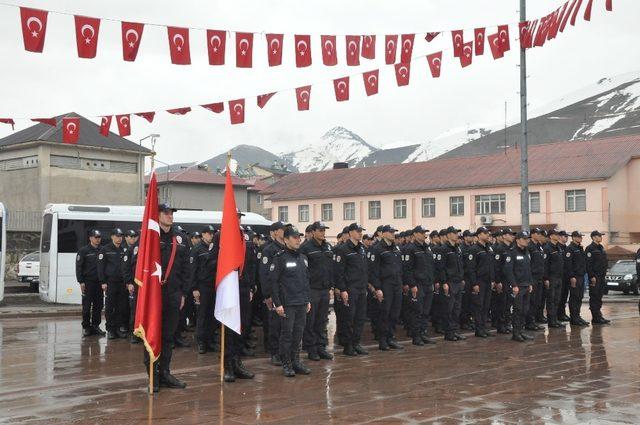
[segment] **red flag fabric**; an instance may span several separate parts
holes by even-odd
[[[362,45],[361,54],[363,58],[370,59],[375,59],[375,55],[376,35],[366,35],[362,37]]]
[[[296,88],[296,92],[297,106],[299,111],[304,111],[309,110],[310,102],[310,97],[311,85]]]
[[[378,93],[378,89],[379,71],[378,69],[363,73],[363,80],[365,89],[367,96],[374,95]]]
[[[323,63],[326,66],[333,66],[337,65],[336,44],[336,36],[328,35],[322,35],[321,38],[322,49]]]
[[[36,52],[41,53],[43,50],[46,32],[48,12],[43,10],[20,7],[22,32],[25,51]]]
[[[425,37],[425,40],[428,42],[430,42],[434,40],[440,33],[441,32],[428,32]]]
[[[207,30],[207,41],[209,64],[212,65],[225,65],[226,36],[226,31],[214,30]]]
[[[433,78],[439,78],[441,74],[442,56],[442,51],[437,52],[427,56],[427,59],[431,73]]]
[[[606,10],[608,11],[612,11],[612,0],[606,0]]]
[[[528,38],[529,30],[531,23],[530,21],[526,21],[522,22],[519,22],[519,35],[520,45],[521,49],[526,49],[527,47],[527,42]]]
[[[239,99],[237,100],[233,100],[228,102],[230,115],[231,124],[239,124],[244,123],[245,117],[245,99]]]
[[[97,49],[100,23],[100,19],[75,15],[75,19],[76,39],[78,56],[81,58],[95,58]]]
[[[135,115],[143,118],[149,122],[150,123],[152,123],[154,119],[155,115],[155,112],[143,112],[139,113],[135,113]]]
[[[275,92],[271,93],[270,93],[257,96],[257,106],[262,109],[263,109],[266,104],[275,94]]]
[[[396,62],[397,52],[397,47],[398,35],[385,35],[385,64],[393,64]]]
[[[105,137],[108,137],[109,135],[112,118],[112,116],[103,116],[101,119],[100,134]]]
[[[477,28],[474,30],[475,46],[475,52],[476,56],[478,56],[483,55],[484,51],[485,39],[485,28]]]
[[[180,108],[170,109],[165,112],[167,112],[171,114],[178,115],[184,115],[190,112],[191,111],[191,107],[184,107]]]
[[[282,58],[283,34],[266,34],[267,46],[267,53],[269,66],[278,66],[282,64]]]
[[[31,121],[46,124],[55,127],[57,126],[57,123],[55,118],[34,118],[36,119],[31,119]]]
[[[239,68],[252,68],[252,57],[253,37],[253,33],[242,33],[238,32],[236,35],[236,66]]]
[[[122,38],[123,54],[123,59],[126,61],[135,61],[138,51],[143,33],[144,27],[144,23],[122,22],[121,25]]]
[[[565,16],[567,15],[568,7],[570,3],[568,0],[563,6],[560,12],[557,16],[554,29],[554,37],[556,36],[560,29],[560,27],[564,21]]]
[[[504,57],[504,52],[502,51],[502,47],[500,42],[499,39],[499,34],[497,33],[495,34],[490,34],[487,38],[488,43],[489,45],[494,59],[498,59]]]
[[[394,66],[395,68],[396,81],[398,86],[405,86],[409,84],[410,74],[410,63],[399,63]]]
[[[12,126],[12,130],[14,130],[15,123],[13,119],[9,118],[0,118],[0,123],[7,124],[8,124]]]
[[[578,2],[574,10],[570,20],[570,24],[573,26],[575,26],[576,20],[581,6],[583,2],[583,0],[578,0]]]
[[[348,35],[345,37],[346,47],[346,58],[348,66],[357,66],[361,63],[359,62],[360,52],[360,36]]]
[[[63,143],[68,144],[77,144],[79,139],[80,127],[80,121],[79,117],[66,117],[62,119],[63,137]]]
[[[508,25],[500,25],[502,26],[498,26],[498,32],[499,40],[501,47],[501,49],[503,53],[510,50],[509,28]]]
[[[138,286],[137,303],[134,324],[134,334],[141,338],[153,364],[161,354],[162,338],[162,263],[160,251],[160,236],[157,181],[155,170],[151,175],[144,209],[135,274],[135,281]]]
[[[216,113],[220,113],[224,111],[224,103],[222,102],[216,102],[218,103],[205,104],[200,106],[212,112]]]
[[[189,28],[173,27],[167,27],[170,51],[170,55],[172,64],[183,65],[187,65],[191,64],[190,51],[189,32]]]
[[[462,47],[462,52],[460,56],[460,61],[461,65],[463,68],[468,66],[471,65],[473,56],[473,46],[474,42],[473,41],[469,41],[469,42],[464,43]]]
[[[526,42],[526,47],[529,48],[533,47],[533,43],[537,28],[538,24],[538,20],[536,19],[530,26],[528,30]]]
[[[451,32],[452,37],[453,51],[454,58],[455,57],[460,57],[462,53],[462,46],[464,42],[463,35],[463,30],[455,30]]]
[[[593,0],[588,0],[588,2],[585,9],[584,16],[584,20],[589,21],[590,21],[591,17],[592,8],[593,4]]]
[[[401,46],[402,48],[400,58],[400,63],[408,63],[411,61],[414,41],[415,37],[415,34],[403,34],[401,37]]]
[[[564,32],[564,30],[566,26],[574,8],[577,2],[577,0],[573,0],[571,3],[564,16],[559,30],[560,32]]]
[[[349,100],[349,77],[348,76],[341,78],[333,80],[334,85],[334,89],[336,98],[336,101],[340,102]]]
[[[295,35],[296,63],[296,67],[305,67],[310,66],[312,62],[311,53],[311,44],[309,35]]]
[[[119,134],[121,137],[125,137],[130,135],[131,133],[130,120],[130,115],[128,114],[123,114],[121,115],[116,115],[116,118]]]

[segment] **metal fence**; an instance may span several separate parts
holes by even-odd
[[[16,211],[10,210],[7,214],[7,230],[10,231],[37,232],[41,231],[42,219],[42,211]]]

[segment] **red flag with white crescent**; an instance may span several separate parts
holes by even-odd
[[[121,115],[116,115],[116,118],[119,134],[122,138],[123,137],[129,136],[131,133],[130,118],[130,114],[123,114]]]
[[[306,67],[310,66],[312,62],[311,53],[311,43],[309,35],[295,35],[294,38],[295,43],[295,47],[296,67]]]
[[[334,90],[336,98],[336,101],[340,102],[349,100],[349,77],[348,76],[341,78],[333,80],[334,86]]]
[[[207,39],[208,55],[210,65],[224,65],[225,63],[226,35],[226,31],[214,30],[208,30],[206,35]]]
[[[154,119],[155,115],[155,112],[143,112],[139,113],[135,113],[135,115],[145,119],[146,120],[150,123],[152,123]]]
[[[48,12],[43,10],[20,7],[22,32],[25,51],[36,52],[41,53],[43,50],[47,26],[47,22]]]
[[[464,42],[463,35],[463,30],[455,30],[451,32],[452,37],[453,53],[454,57],[460,57],[462,53],[462,46]]]
[[[326,66],[333,66],[337,65],[336,42],[336,36],[330,35],[321,35],[321,47],[322,51],[323,63]]]
[[[483,55],[484,51],[485,39],[485,28],[477,28],[474,30],[475,48],[475,55],[478,56]]]
[[[143,33],[144,27],[144,23],[122,22],[121,26],[123,53],[123,59],[126,61],[135,61],[138,51]]]
[[[230,118],[231,124],[239,124],[244,123],[245,119],[245,99],[238,99],[236,100],[228,101],[229,107]]]
[[[362,57],[368,59],[375,59],[376,41],[376,35],[362,35],[361,53]]]
[[[296,96],[298,111],[304,111],[309,110],[310,104],[310,99],[311,85],[296,88]]]
[[[109,136],[111,122],[112,120],[112,116],[103,116],[101,119],[100,134],[105,137]]]
[[[278,66],[282,64],[282,50],[284,34],[266,34],[267,46],[267,53],[269,66]]]
[[[501,49],[503,53],[510,50],[510,46],[509,29],[508,25],[500,25],[502,26],[498,26],[498,32],[499,40],[501,47]]]
[[[487,40],[489,45],[494,59],[498,59],[504,57],[504,52],[502,51],[502,47],[499,38],[499,34],[497,33],[495,34],[490,34],[487,38]]]
[[[415,34],[403,34],[401,37],[401,46],[400,63],[409,63],[412,58],[413,45],[414,45]]]
[[[398,86],[405,86],[409,84],[410,74],[410,63],[399,63],[394,66],[395,68],[396,81]]]
[[[100,23],[100,19],[75,15],[75,24],[77,48],[78,56],[81,58],[95,58],[97,50]]]
[[[379,70],[378,69],[363,73],[363,81],[365,89],[367,96],[371,96],[377,94],[378,94],[378,90]]]
[[[168,38],[170,51],[170,55],[172,64],[183,65],[187,65],[191,64],[190,51],[189,32],[189,28],[171,27],[167,27],[168,33]]]
[[[398,35],[385,35],[385,64],[394,64],[396,61],[397,53],[397,49]]]
[[[224,111],[224,103],[222,102],[218,102],[214,103],[201,105],[200,106],[212,112],[216,113],[220,113]]]
[[[267,102],[274,96],[276,92],[272,92],[272,93],[265,94],[257,96],[257,106],[262,109],[263,109]]]
[[[442,58],[442,51],[437,52],[427,56],[427,60],[429,65],[429,68],[433,78],[439,78],[441,74]]]
[[[460,63],[463,68],[468,66],[472,64],[473,54],[473,47],[474,41],[470,41],[462,44],[462,51],[460,57]]]
[[[241,68],[251,68],[252,66],[253,33],[244,33],[238,32],[235,37],[236,43],[236,67]]]
[[[348,66],[357,66],[361,63],[359,62],[360,52],[360,36],[348,35],[345,37],[346,49],[346,60]]]
[[[80,119],[77,117],[66,117],[62,119],[63,139],[63,143],[68,144],[77,144],[79,139],[80,127]]]

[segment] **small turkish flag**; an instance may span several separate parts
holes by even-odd
[[[495,34],[490,34],[487,38],[494,59],[498,59],[503,57],[504,56],[504,52],[502,51],[501,44],[499,40],[499,34],[497,33]]]
[[[312,62],[311,54],[310,35],[295,35],[296,67],[305,67],[310,66]]]
[[[363,58],[370,59],[375,59],[375,55],[376,35],[366,35],[362,37],[362,45],[361,54]]]
[[[209,62],[210,65],[224,65],[225,63],[226,35],[226,31],[214,30],[207,30],[207,42]]]
[[[242,33],[238,32],[236,35],[236,66],[239,68],[252,68],[252,57],[253,37],[253,33]]]
[[[536,31],[535,39],[533,45],[538,47],[539,46],[543,46],[546,42],[548,31],[550,21],[549,21],[548,17],[541,18],[541,22],[537,32]]]
[[[0,118],[0,123],[6,124],[10,124],[12,126],[12,130],[14,130],[14,127],[15,123],[13,119],[9,118]]]
[[[538,19],[534,20],[536,21],[533,21],[529,28],[527,32],[526,47],[529,48],[533,47],[534,35],[535,33],[536,35],[536,31],[538,24]]]
[[[100,19],[75,15],[75,25],[78,56],[81,58],[95,58],[97,49],[99,31],[100,23]]]
[[[328,35],[322,35],[321,39],[323,63],[326,66],[333,66],[337,65],[336,42],[336,36]]]
[[[62,122],[63,134],[63,143],[70,144],[77,144],[79,138],[80,126],[80,119],[77,117],[73,117],[71,118],[63,118]]]
[[[453,52],[454,57],[460,57],[462,53],[462,46],[464,42],[463,37],[463,30],[455,30],[450,33],[452,34]]]
[[[262,109],[263,109],[266,104],[275,94],[275,92],[271,93],[270,93],[257,96],[257,106]]]
[[[190,112],[192,108],[188,107],[184,107],[180,108],[170,109],[165,112],[167,112],[171,114],[178,115],[184,115]]]
[[[349,100],[349,76],[333,80],[334,85],[334,89],[336,98],[336,101],[340,102]]]
[[[584,20],[589,21],[590,21],[591,17],[592,7],[593,4],[593,0],[589,0],[586,6],[584,14]]]
[[[550,15],[551,21],[551,25],[550,30],[548,36],[548,40],[554,39],[557,35],[559,28],[560,22],[559,18],[560,12],[560,10],[556,10],[553,14]],[[566,8],[566,3],[565,6]]]
[[[462,52],[460,56],[460,61],[461,65],[463,68],[468,66],[471,65],[473,56],[473,46],[474,42],[473,41],[469,41],[469,42],[464,43],[462,47]]]
[[[266,34],[268,59],[269,66],[278,66],[282,64],[282,52],[283,38],[283,34]]]
[[[121,115],[116,115],[116,118],[119,134],[121,137],[125,137],[130,135],[131,133],[130,118],[129,114],[125,114]]]
[[[612,0],[606,0],[606,10],[608,11],[612,11]]]
[[[410,63],[399,63],[395,65],[396,82],[398,86],[405,86],[409,84],[410,74]]]
[[[442,51],[437,52],[427,56],[427,59],[431,73],[433,78],[439,78],[441,74],[442,56]]]
[[[574,7],[575,7],[577,0],[573,0],[567,10],[563,17],[561,25],[559,30],[560,32],[564,32],[564,30],[572,13]]]
[[[101,118],[100,134],[105,137],[109,136],[111,122],[112,120],[112,116],[105,116]]]
[[[135,61],[138,52],[144,28],[144,23],[121,22],[123,54],[123,59],[126,61]]]
[[[397,52],[397,47],[398,35],[385,35],[385,64],[393,64],[396,62]]]
[[[55,127],[57,126],[57,123],[55,118],[34,118],[36,119],[31,119],[31,121],[46,124]]]
[[[477,28],[474,30],[475,46],[475,52],[476,56],[483,55],[484,51],[485,39],[485,28]]]
[[[222,102],[218,102],[214,103],[201,105],[200,106],[212,112],[216,113],[220,113],[224,111],[224,103]]]
[[[48,11],[21,7],[20,10],[24,48],[28,51],[41,53],[43,50],[45,39],[47,23]]]
[[[441,32],[428,32],[425,37],[425,40],[428,42],[430,42],[434,40],[440,33]]]
[[[167,27],[171,61],[173,64],[182,65],[187,65],[191,64],[190,53],[189,32],[189,28],[171,27]]]
[[[570,20],[570,24],[573,26],[575,26],[578,13],[583,2],[583,0],[578,0],[578,1],[575,8],[574,7],[573,13]]]
[[[500,25],[502,26],[498,26],[498,34],[501,47],[501,49],[503,53],[510,50],[509,28],[508,25]]]
[[[346,44],[346,57],[348,66],[357,66],[361,63],[359,62],[360,52],[360,36],[347,35],[345,38]]]
[[[400,58],[400,63],[409,63],[411,60],[415,34],[403,34],[401,37],[401,49],[402,47]]]
[[[149,122],[150,123],[152,123],[154,119],[155,115],[155,112],[143,112],[139,113],[135,113],[135,115],[143,118]]]
[[[311,86],[304,86],[296,88],[296,92],[297,106],[299,111],[304,111],[309,110],[310,100],[310,96]]]
[[[378,93],[379,70],[375,70],[363,73],[363,80],[365,89],[367,96],[374,95]]]
[[[531,23],[530,21],[525,21],[523,22],[519,22],[519,31],[520,37],[519,35],[521,49],[526,49],[528,40],[529,30]]]
[[[231,124],[239,124],[244,123],[245,117],[245,99],[239,99],[237,100],[233,100],[228,102],[230,115]]]

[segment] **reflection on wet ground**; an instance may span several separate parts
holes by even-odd
[[[79,320],[58,318],[0,320],[0,421],[12,423],[174,423],[178,424],[205,423],[243,424],[264,423],[291,424],[350,423],[507,423],[638,423],[640,416],[640,331],[637,305],[630,303],[618,303],[605,306],[604,314],[613,319],[615,324],[605,327],[569,328],[537,334],[534,342],[523,344],[512,342],[505,335],[485,340],[471,337],[466,341],[425,347],[405,346],[406,350],[383,353],[373,349],[367,357],[348,358],[339,354],[333,362],[306,362],[314,370],[310,376],[287,379],[262,356],[245,361],[256,374],[255,380],[224,384],[224,392],[220,391],[218,361],[214,354],[196,355],[194,348],[174,350],[173,372],[189,384],[186,390],[164,390],[153,397],[148,397],[140,344],[133,346],[124,340],[82,339]]]

